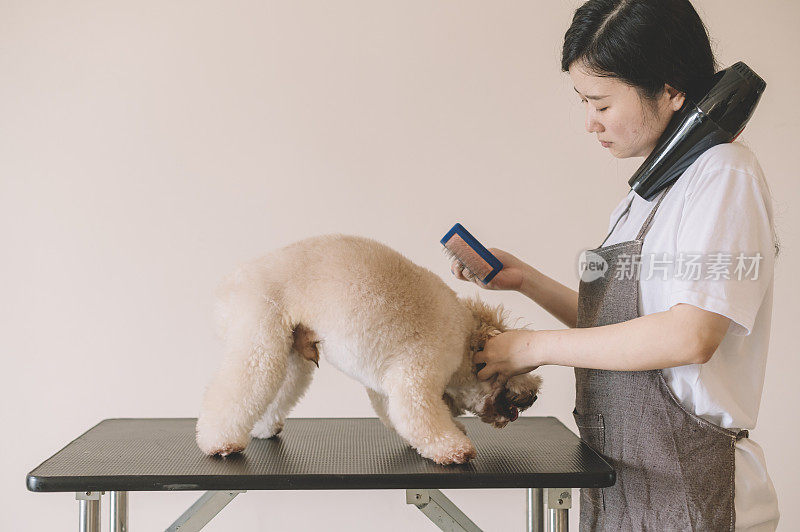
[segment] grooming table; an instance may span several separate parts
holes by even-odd
[[[572,488],[611,486],[615,481],[615,473],[610,465],[554,417],[523,417],[499,430],[473,417],[460,417],[478,451],[478,457],[467,464],[442,466],[423,458],[376,418],[288,418],[280,435],[268,440],[254,439],[243,453],[222,458],[204,456],[195,444],[195,419],[109,419],[102,421],[30,472],[27,477],[28,490],[39,492],[75,492],[79,505],[80,531],[100,531],[100,496],[110,491],[110,528],[116,532],[126,531],[128,518],[127,491],[201,490],[206,492],[166,530],[199,531],[238,494],[248,490],[406,489],[406,503],[415,505],[442,530],[480,531],[478,527],[436,488],[527,488],[527,531],[544,531],[544,500],[548,503],[551,531],[567,529]]]

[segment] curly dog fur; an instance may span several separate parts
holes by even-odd
[[[462,299],[436,275],[374,239],[334,234],[303,239],[239,267],[218,287],[218,327],[226,348],[221,366],[206,389],[197,426],[197,444],[204,453],[225,455],[244,450],[251,437],[269,438],[280,432],[290,411],[307,390],[320,357],[363,384],[377,416],[423,456],[441,464],[463,463],[476,456],[476,449],[455,417],[468,411],[501,428],[534,402],[542,380],[531,373],[513,377],[503,386],[477,380],[472,356],[490,337],[508,329],[502,306],[492,308],[476,298]]]

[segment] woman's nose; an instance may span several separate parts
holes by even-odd
[[[587,111],[586,124],[585,124],[587,132],[591,133],[596,132],[600,132],[604,131],[604,128],[600,122],[598,121],[594,112],[591,108],[593,106],[588,106],[590,109]]]

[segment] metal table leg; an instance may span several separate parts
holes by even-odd
[[[551,509],[549,527],[550,532],[568,532],[569,526],[568,510],[564,509]]]
[[[128,532],[128,492],[113,491],[109,492],[110,498],[110,528],[111,532]]]
[[[527,532],[544,532],[544,513],[543,488],[527,488],[527,501],[526,528]]]
[[[569,524],[569,510],[571,507],[571,489],[567,488],[548,488],[547,501],[549,509],[549,532],[568,532]]]
[[[79,532],[100,532],[100,516],[101,492],[76,492],[76,498],[79,502]]]

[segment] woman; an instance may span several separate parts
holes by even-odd
[[[582,438],[611,461],[618,473],[614,487],[581,490],[581,529],[607,530],[774,530],[779,519],[777,500],[760,447],[747,436],[755,424],[762,390],[771,319],[774,259],[777,252],[769,191],[756,158],[748,148],[737,142],[709,148],[671,185],[648,202],[631,191],[611,214],[608,235],[597,252],[610,266],[604,276],[583,276],[577,293],[500,249],[491,250],[505,266],[485,289],[521,291],[570,328],[565,330],[505,332],[490,340],[474,360],[485,365],[478,377],[502,381],[548,363],[576,368],[576,407],[573,413]],[[695,101],[716,70],[707,32],[696,11],[687,0],[591,0],[578,8],[563,41],[562,63],[586,109],[586,128],[617,158],[646,157],[686,97]],[[625,264],[634,264],[641,258],[637,276],[626,274]],[[458,278],[465,279],[457,262],[450,267]]]

